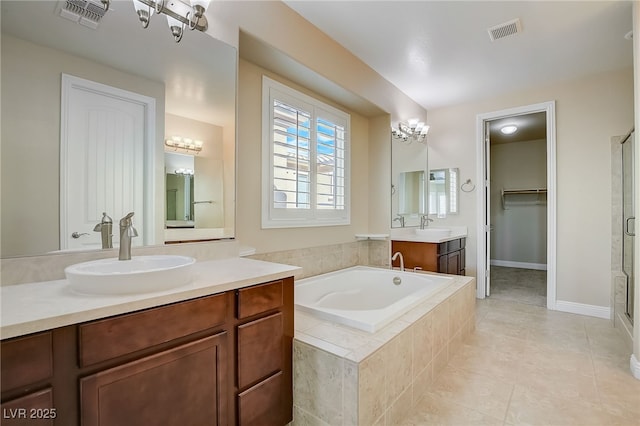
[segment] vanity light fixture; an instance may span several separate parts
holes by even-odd
[[[409,123],[399,122],[396,128],[392,127],[392,136],[395,138],[407,143],[411,143],[414,141],[424,143],[430,127],[417,119],[412,119],[407,122]]]
[[[177,175],[184,176],[192,176],[194,175],[194,171],[192,169],[184,168],[180,168],[175,170],[175,174]]]
[[[204,14],[209,4],[210,0],[190,0],[190,3],[180,0],[132,0],[136,12],[143,28],[148,28],[153,13],[166,15],[168,25],[176,43],[180,42],[184,34],[186,28],[192,30],[196,29],[205,33],[208,27],[208,23]],[[106,12],[109,8],[113,0],[100,0]]]
[[[500,130],[503,134],[508,135],[515,133],[518,129],[517,126],[513,125],[505,125],[507,126],[503,126]]]
[[[171,148],[175,151],[180,149],[197,154],[202,150],[203,146],[203,141],[199,140],[194,140],[190,138],[178,136],[173,136],[169,139],[165,139],[165,146]]]

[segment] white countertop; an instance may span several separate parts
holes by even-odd
[[[415,228],[393,228],[390,239],[394,241],[405,241],[416,242],[435,243],[439,243],[467,237],[467,226],[452,226],[446,228],[451,229],[450,235],[442,238],[433,238],[417,235],[415,232]],[[446,227],[438,227],[434,226],[434,228],[444,228]]]
[[[301,271],[299,267],[237,257],[225,259],[197,262],[193,268],[193,279],[190,284],[161,292],[127,295],[88,295],[76,293],[69,289],[67,280],[60,280],[4,286],[0,288],[1,305],[0,324],[0,338],[4,339],[135,311],[213,294],[292,276]]]

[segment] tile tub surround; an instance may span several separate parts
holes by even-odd
[[[386,240],[364,240],[345,243],[311,247],[297,249],[263,253],[248,256],[249,258],[298,266],[302,268],[302,273],[296,276],[297,280],[358,265],[389,267],[390,242]]]
[[[294,425],[381,425],[398,423],[426,391],[451,358],[475,329],[475,277],[456,276],[451,284],[376,333],[369,333],[318,319],[296,309],[294,351]]]

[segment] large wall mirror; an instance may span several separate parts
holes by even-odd
[[[163,16],[153,15],[148,29],[143,29],[130,1],[114,2],[95,29],[60,17],[61,1],[3,1],[1,5],[1,76],[2,80],[1,131],[1,257],[10,257],[102,248],[89,240],[96,237],[93,226],[102,216],[103,206],[109,204],[116,231],[118,218],[135,209],[134,221],[140,236],[132,241],[137,245],[158,245],[170,242],[233,238],[235,234],[235,164],[237,61],[237,49],[198,31],[187,31],[180,43],[175,43]],[[85,98],[85,113],[64,112],[66,95],[62,83],[63,75],[75,77],[120,93],[133,94],[147,100],[140,119],[131,118],[135,112],[110,114],[108,105],[93,115],[93,98]],[[111,149],[121,141],[121,131],[137,120],[143,123],[141,146],[133,149]],[[192,170],[193,174],[171,184],[190,188],[189,198],[182,192],[183,211],[177,212],[176,199],[169,199],[169,175],[182,168]],[[85,146],[64,144],[62,139],[72,132],[70,122],[82,129],[92,129],[94,142]],[[90,185],[81,190],[66,189],[70,171],[84,170]],[[164,153],[180,155],[191,160],[193,167],[174,167]],[[87,224],[66,226],[70,211],[80,217]],[[84,208],[64,206],[64,191]],[[180,136],[181,143],[166,147],[165,140]],[[141,190],[129,191],[134,182],[140,182]],[[95,181],[101,182],[106,191],[97,191]],[[193,144],[189,140],[198,141],[198,150],[189,149]],[[68,238],[74,231],[80,236],[76,240]],[[143,104],[133,101],[134,110]],[[175,216],[167,216],[176,207]],[[90,117],[85,122],[78,117]]]
[[[426,214],[427,209],[428,191],[427,174],[428,148],[426,143],[415,141],[407,141],[391,138],[391,159],[392,163],[391,172],[392,179],[391,186],[392,228],[420,226],[420,216]]]

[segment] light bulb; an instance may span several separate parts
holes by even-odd
[[[138,0],[133,0],[133,4],[140,21],[144,27],[142,28],[147,28],[149,24],[151,16],[153,15],[154,9],[147,5],[146,5]]]
[[[500,130],[503,134],[508,135],[512,134],[516,132],[518,128],[514,125],[509,125],[502,127]]]
[[[180,42],[184,33],[184,24],[178,20],[168,15],[167,16],[167,22],[169,27],[176,42]]]

